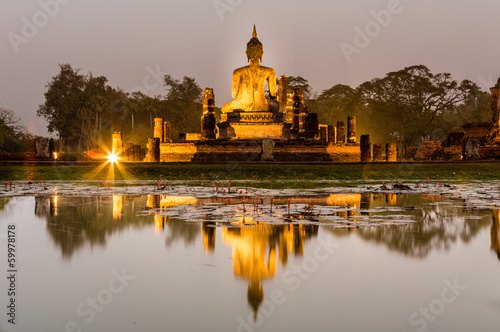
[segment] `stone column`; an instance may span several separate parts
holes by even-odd
[[[133,148],[133,161],[138,162],[142,161],[141,160],[141,146],[139,145],[134,145]]]
[[[295,139],[297,139],[300,131],[300,114],[303,108],[303,89],[294,89],[293,92],[293,119],[291,131],[291,137]]]
[[[382,148],[381,144],[374,144],[373,147],[373,160],[374,162],[378,162],[382,161]]]
[[[164,133],[163,140],[162,142],[160,138],[161,143],[172,143],[173,141],[173,130],[170,122],[169,121],[165,121],[163,125],[164,125]]]
[[[304,137],[308,139],[313,139],[317,137],[319,132],[319,124],[318,117],[316,113],[309,113],[305,116],[304,123]]]
[[[492,117],[493,125],[498,127],[499,125],[500,127],[500,104],[499,106],[500,100],[500,78],[497,83],[494,87],[490,88],[491,93],[490,108],[492,113]]]
[[[287,75],[283,75],[279,77],[278,82],[278,86],[277,101],[279,104],[279,108],[280,112],[285,113],[287,109],[287,100],[288,84],[288,80],[286,76]]]
[[[164,131],[163,118],[155,118],[154,120],[155,124],[154,131],[154,138],[160,138],[160,139],[163,144],[164,135]]]
[[[294,90],[289,88],[286,94],[286,103],[285,107],[286,111],[284,117],[284,119],[285,123],[293,124],[293,119],[294,115],[293,115],[294,95]]]
[[[337,124],[337,143],[343,144],[346,142],[345,131],[345,125],[343,121],[338,121]]]
[[[132,161],[134,160],[133,155],[133,143],[126,143],[124,147],[124,156],[123,161]]]
[[[337,142],[337,129],[336,127],[332,125],[328,125],[328,143],[331,143],[336,144]]]
[[[371,147],[370,136],[368,135],[362,135],[361,138],[360,146],[361,150],[361,162],[371,162],[372,160],[371,151]]]
[[[147,150],[146,161],[149,162],[155,162],[155,151],[156,139],[154,138],[149,138],[148,141],[147,146],[148,152]]]
[[[396,162],[397,160],[397,143],[387,143],[386,146],[386,161],[389,162]]]
[[[121,133],[114,132],[112,136],[112,153],[118,155],[116,156],[121,156],[121,155],[123,151],[123,146],[122,137]]]
[[[320,137],[320,141],[323,142],[328,143],[328,127],[324,125],[321,125],[319,128]]]
[[[347,142],[350,143],[356,143],[356,116],[350,116],[348,117],[347,136]]]
[[[216,131],[215,108],[215,99],[213,89],[206,88],[203,93],[203,114],[201,118],[201,140],[212,140],[216,139]]]

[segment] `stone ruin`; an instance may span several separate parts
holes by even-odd
[[[46,160],[50,159],[54,159],[55,146],[54,141],[52,138],[37,137],[34,142],[35,146],[35,157],[39,159],[43,159]]]

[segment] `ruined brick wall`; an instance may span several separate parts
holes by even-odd
[[[408,147],[408,154],[412,159],[417,161],[436,160],[440,160],[444,159],[440,156],[439,151],[443,152],[442,151],[441,141],[424,141],[421,146],[417,147]]]
[[[160,162],[190,162],[196,153],[197,149],[194,143],[182,143],[174,144],[164,143],[160,145]]]
[[[481,157],[481,159],[494,160],[500,160],[500,146],[494,145],[490,145],[486,146],[483,146],[479,148],[479,152]]]
[[[327,151],[330,155],[331,159],[335,162],[360,162],[361,158],[361,152],[359,144],[334,144],[330,143],[327,148]]]
[[[209,141],[194,143],[160,144],[160,161],[165,162],[187,162],[206,163],[257,162],[261,161],[262,155],[262,140],[249,140],[247,141],[230,141],[226,142],[214,141]],[[328,144],[315,141],[304,141],[300,142],[282,141],[275,141],[275,146],[272,152],[274,161],[283,162],[359,162],[361,157],[359,144]]]

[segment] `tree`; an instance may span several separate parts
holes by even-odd
[[[469,80],[465,80],[459,83],[452,79],[450,74],[446,73],[432,74],[428,68],[422,65],[405,67],[401,70],[387,74],[384,78],[371,80],[360,85],[357,90],[362,99],[362,103],[366,106],[378,131],[385,133],[387,141],[394,139],[413,145],[424,139],[437,139],[444,134],[439,127],[439,118],[453,113],[456,108],[479,90],[478,86]]]
[[[75,70],[68,64],[59,65],[60,69],[60,73],[54,77],[46,86],[48,89],[45,93],[45,104],[38,106],[37,115],[45,118],[48,123],[47,129],[50,133],[57,132],[60,138],[62,147],[63,143],[67,145],[69,150],[70,146],[75,146],[79,141],[80,132],[74,131],[74,125],[78,123],[78,111],[80,110],[82,101],[82,94],[85,84],[85,77],[79,74],[79,70]]]
[[[167,100],[172,101],[182,101],[188,103],[202,103],[202,93],[203,91],[200,87],[196,82],[194,78],[184,76],[182,82],[178,80],[174,79],[169,75],[165,75],[164,79],[165,85],[167,89]]]
[[[202,90],[196,82],[194,78],[184,77],[182,82],[173,78],[169,75],[165,75],[165,85],[167,89],[166,99],[161,104],[161,109],[160,114],[167,120],[174,124],[177,131],[182,132],[196,132],[200,130],[201,123],[202,101]]]
[[[5,108],[0,105],[0,151],[11,153],[23,153],[23,145],[27,135],[26,130],[22,125],[20,117],[16,117],[14,111]]]

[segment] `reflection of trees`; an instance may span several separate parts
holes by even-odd
[[[155,218],[159,218],[163,219],[163,224],[166,229],[168,229],[168,234],[166,240],[166,244],[167,248],[168,248],[177,241],[183,241],[187,245],[194,245],[197,238],[200,234],[200,230],[201,226],[199,223],[188,223],[181,220],[172,219],[165,217],[158,216]]]
[[[416,195],[402,195],[381,200],[379,195],[373,195],[371,207],[396,206],[402,207],[417,206],[417,208],[403,213],[407,215],[412,215],[415,221],[407,226],[393,226],[369,227],[360,229],[356,232],[362,239],[379,244],[384,244],[390,249],[415,258],[424,258],[433,250],[448,250],[452,244],[456,242],[459,237],[466,244],[490,223],[487,211],[473,210],[466,211],[462,208],[448,205],[421,205],[430,198]],[[433,197],[431,201],[441,201],[442,197]],[[484,218],[470,220],[466,219],[471,216]],[[389,212],[381,213],[376,215],[390,214]]]
[[[44,210],[47,223],[47,229],[54,243],[61,248],[63,257],[70,258],[79,249],[88,243],[92,246],[96,245],[105,246],[107,238],[117,232],[122,231],[130,227],[141,228],[146,225],[150,225],[153,221],[151,217],[141,216],[136,216],[136,205],[140,206],[144,199],[141,197],[129,197],[115,196],[114,198],[94,197],[85,197],[63,198],[55,196],[48,198],[38,198],[37,205],[43,206],[43,200],[49,200],[49,210],[41,207],[36,209],[40,215]],[[119,200],[123,200],[126,204],[119,204]],[[117,211],[116,208],[121,208],[123,211]]]
[[[0,197],[0,211],[4,210],[5,208],[8,204],[10,200],[10,198],[4,197]]]

